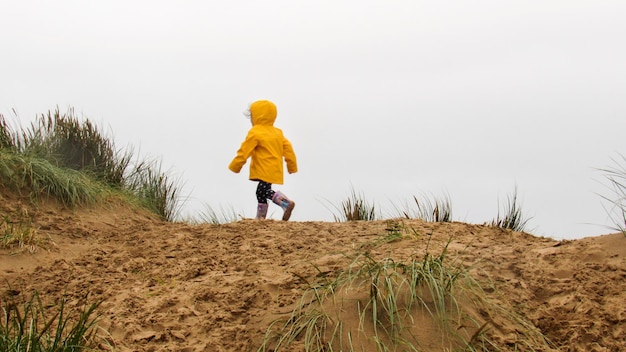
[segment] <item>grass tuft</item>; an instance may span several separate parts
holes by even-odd
[[[95,303],[84,307],[75,314],[68,312],[65,297],[61,298],[58,304],[52,307],[54,311],[50,312],[51,308],[44,305],[36,292],[29,300],[21,303],[17,301],[18,293],[14,296],[10,296],[0,301],[0,351],[13,352],[25,352],[30,351],[53,352],[78,351],[92,350],[97,343],[96,324],[98,316],[95,312],[100,303]]]
[[[36,252],[37,248],[45,246],[46,241],[39,237],[36,230],[32,225],[32,221],[28,216],[28,214],[23,213],[21,214],[17,214],[17,219],[9,217],[8,215],[0,215],[0,249],[11,249],[15,253],[19,253],[25,251],[32,253]]]
[[[525,231],[527,223],[530,219],[524,217],[520,206],[518,202],[517,193],[517,187],[516,185],[512,196],[507,196],[507,203],[504,208],[502,214],[499,207],[497,218],[492,220],[489,225],[520,232]]]
[[[29,129],[24,130],[17,144],[22,153],[39,157],[49,161],[56,166],[89,173],[99,180],[113,186],[120,187],[124,178],[124,174],[131,161],[131,154],[122,152],[116,149],[113,139],[101,133],[99,128],[88,119],[79,120],[71,107],[66,114],[61,114],[58,108],[54,112],[50,111],[45,115],[40,115],[36,121],[32,123]]]
[[[407,219],[420,219],[429,222],[452,222],[452,209],[450,197],[447,194],[440,198],[424,195],[420,197],[413,196],[414,205],[405,204],[403,208],[394,205],[395,216]]]
[[[156,160],[151,161],[144,161],[135,165],[131,172],[125,178],[123,188],[131,192],[146,207],[158,215],[164,220],[169,221],[173,221],[179,217],[182,206],[181,198],[179,194],[181,187],[179,186],[181,181],[170,174],[161,170],[161,163]]]
[[[97,202],[110,191],[116,191],[136,197],[142,205],[168,221],[174,221],[179,215],[182,200],[178,179],[173,179],[170,174],[162,171],[160,163],[153,161],[137,161],[133,163],[133,152],[118,150],[111,138],[101,133],[96,125],[86,119],[80,121],[71,108],[66,114],[61,114],[58,108],[53,112],[49,111],[47,115],[42,115],[27,129],[17,132],[9,126],[4,117],[0,116],[0,183],[20,193],[26,192],[35,203],[42,196],[57,198],[69,207]]]
[[[333,206],[337,212],[333,212],[333,216],[336,222],[358,221],[359,220],[372,221],[377,219],[377,217],[374,204],[366,201],[363,195],[356,192],[354,188],[351,188],[351,193],[349,198],[340,203],[340,206]]]
[[[58,167],[46,160],[28,155],[15,153],[4,149],[0,151],[0,177],[3,184],[19,192],[27,191],[32,200],[36,202],[41,197],[54,197],[60,200],[64,205],[71,207],[96,202],[104,187],[83,173],[70,169]]]
[[[10,149],[12,150],[16,148],[18,143],[17,139],[17,135],[12,127],[9,125],[4,117],[4,115],[0,114],[0,149]]]

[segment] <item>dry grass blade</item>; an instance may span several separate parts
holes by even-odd
[[[612,159],[615,165],[613,167],[599,170],[605,173],[605,176],[609,183],[607,187],[613,194],[610,196],[600,195],[603,199],[609,202],[610,207],[608,208],[604,206],[609,217],[615,226],[611,229],[622,232],[626,237],[626,156],[620,154],[621,160]]]
[[[11,127],[7,122],[4,115],[0,114],[0,148],[12,149],[16,148],[18,143],[16,137],[17,135]]]

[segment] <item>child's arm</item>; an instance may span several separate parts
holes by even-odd
[[[228,168],[235,173],[239,173],[241,169],[245,164],[247,160],[258,143],[258,142],[251,132],[249,132],[246,138],[237,152],[236,156],[231,162]]]
[[[283,151],[284,157],[287,167],[288,173],[291,174],[298,172],[296,156],[291,143],[285,138],[284,137],[283,144]]]

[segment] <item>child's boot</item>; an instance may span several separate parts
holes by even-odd
[[[295,206],[295,202],[287,198],[282,192],[278,191],[277,190],[272,198],[273,202],[283,208],[284,212],[282,219],[283,221],[287,221],[290,217],[291,213]]]
[[[256,220],[261,220],[265,219],[267,214],[268,208],[268,204],[266,203],[258,203],[257,209]]]

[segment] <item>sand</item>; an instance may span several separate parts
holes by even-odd
[[[286,317],[300,299],[304,290],[323,273],[330,275],[349,266],[352,255],[367,248],[375,258],[392,258],[399,261],[422,256],[427,252],[440,253],[447,244],[447,261],[467,267],[472,277],[485,283],[485,294],[505,310],[516,312],[547,337],[551,344],[538,344],[520,350],[599,351],[626,351],[626,237],[621,234],[609,234],[575,240],[559,241],[482,225],[461,223],[430,223],[417,220],[333,223],[329,222],[295,222],[243,220],[225,225],[168,223],[142,211],[119,203],[68,210],[51,201],[34,208],[28,200],[3,191],[0,200],[0,214],[29,214],[39,237],[48,240],[30,251],[0,250],[0,297],[18,294],[27,296],[37,291],[44,300],[54,302],[65,293],[70,307],[79,307],[86,302],[103,301],[98,308],[101,349],[121,351],[256,351],[262,342],[265,331],[274,320]],[[486,327],[503,350],[513,350],[520,330],[504,321],[493,320]],[[373,246],[395,226],[401,226],[401,238]],[[445,350],[435,339],[424,344],[424,351]]]

